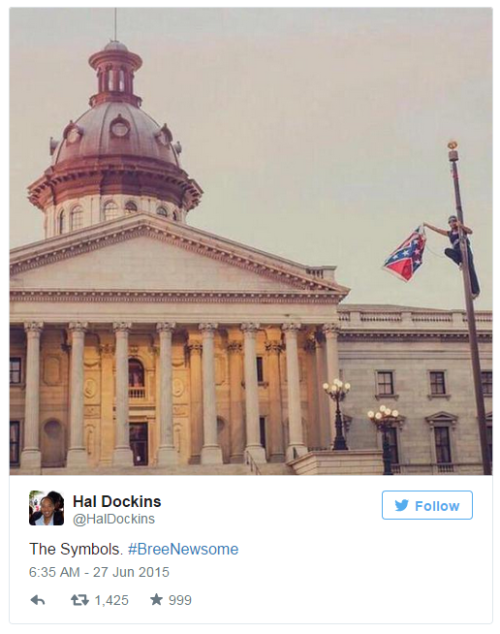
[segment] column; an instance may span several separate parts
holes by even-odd
[[[300,386],[300,376],[297,337],[298,330],[301,326],[295,323],[284,324],[282,328],[285,334],[288,400],[289,442],[286,452],[287,462],[307,453],[307,448],[304,444],[303,439]]]
[[[270,440],[270,462],[276,463],[280,463],[285,461],[283,430],[282,399],[282,383],[281,378],[280,355],[283,349],[281,338],[281,332],[269,331],[269,336],[275,337],[266,341],[266,348],[268,365],[269,385],[269,418]]]
[[[245,323],[240,327],[244,334],[244,366],[245,388],[246,434],[246,451],[256,463],[266,463],[266,458],[265,449],[261,446],[260,439],[259,400],[258,387],[256,345],[256,334],[260,325],[256,323]]]
[[[222,464],[222,452],[217,440],[217,421],[216,398],[215,369],[214,338],[214,334],[218,324],[210,323],[204,323],[199,325],[202,336],[203,351],[202,356],[203,394],[203,444],[201,452],[201,463],[206,465],[215,464]]]
[[[326,342],[326,346],[327,382],[331,384],[335,378],[339,378],[338,334],[339,330],[339,325],[336,323],[331,323],[323,325],[322,330],[325,336]],[[335,423],[335,402],[325,394],[324,398],[328,399],[329,403],[330,434],[332,440],[336,437]]]
[[[39,424],[40,396],[40,339],[43,326],[43,322],[26,322],[24,326],[27,338],[26,381],[25,406],[24,448],[21,454],[21,468],[26,469],[41,469],[40,436]]]
[[[241,463],[244,461],[245,439],[242,387],[243,377],[243,356],[242,358],[243,347],[240,338],[242,333],[238,332],[238,339],[234,332],[230,331],[229,334],[230,338],[227,345],[227,350],[229,358],[230,409],[231,449],[231,463]]]
[[[128,348],[128,337],[131,327],[131,323],[121,322],[113,324],[116,340],[115,354],[116,372],[115,401],[116,420],[115,439],[115,446],[113,454],[113,467],[133,467],[133,455],[130,446],[129,421]]]
[[[160,356],[159,360],[160,364],[159,372],[160,376],[159,387],[160,415],[159,419],[160,433],[160,443],[157,456],[157,463],[159,467],[170,465],[176,465],[178,462],[178,456],[175,448],[173,436],[173,406],[172,383],[172,334],[175,327],[175,323],[169,323],[165,322],[157,324],[157,330],[159,334],[160,342]]]
[[[68,329],[71,333],[71,355],[70,378],[70,444],[67,457],[67,468],[86,468],[88,465],[87,454],[84,443],[84,348],[85,334],[88,324],[83,322],[71,322]]]
[[[322,387],[324,383],[328,381],[325,347],[325,338],[322,332],[316,332],[316,365],[318,404],[319,408],[320,424],[320,446],[325,447],[330,447],[332,443],[330,424],[331,417],[330,408],[332,403],[330,398],[326,395]]]
[[[317,374],[316,359],[316,351],[317,343],[314,335],[309,335],[306,341],[304,348],[306,355],[306,359],[308,406],[308,431],[307,435],[309,447],[321,447],[321,420],[318,399],[318,386],[319,382]]]
[[[202,343],[190,335],[187,347],[189,352],[190,374],[190,417],[191,453],[190,464],[200,464],[201,458],[201,450],[203,442],[203,394],[202,387],[203,383],[202,376]]]

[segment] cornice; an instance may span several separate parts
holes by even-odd
[[[339,301],[348,294],[349,289],[338,284],[313,277],[290,267],[272,262],[270,255],[266,257],[246,251],[243,245],[231,247],[214,238],[196,235],[190,228],[166,220],[160,225],[156,218],[148,218],[146,214],[141,214],[142,218],[131,218],[119,219],[93,227],[86,231],[68,234],[37,244],[38,248],[31,251],[25,248],[19,249],[20,253],[13,252],[11,258],[11,271],[12,275],[53,263],[78,255],[91,252],[104,247],[138,237],[146,236],[199,254],[262,275],[303,290],[328,292]]]
[[[240,303],[263,304],[335,304],[338,299],[334,293],[324,294],[291,291],[273,292],[211,291],[154,291],[126,290],[101,290],[97,291],[58,289],[45,290],[24,288],[17,290],[12,290],[10,294],[11,302],[75,302],[90,303],[115,302],[138,303]]]

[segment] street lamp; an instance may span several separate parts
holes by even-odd
[[[368,418],[376,425],[378,430],[382,432],[383,436],[383,447],[384,475],[393,475],[391,463],[391,457],[389,440],[388,435],[388,431],[399,418],[399,412],[396,410],[392,410],[384,405],[381,405],[379,411],[375,412],[370,410],[367,414]]]
[[[333,445],[333,450],[349,450],[343,432],[343,421],[340,408],[340,404],[345,398],[351,387],[349,383],[344,383],[339,379],[335,379],[331,385],[327,383],[323,383],[323,389],[331,399],[335,401],[336,405],[335,425],[336,433],[335,439]]]

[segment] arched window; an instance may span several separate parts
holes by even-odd
[[[127,201],[126,206],[125,204],[125,209],[127,213],[133,213],[138,211],[137,205],[132,201]]]
[[[162,216],[164,217],[168,217],[168,213],[166,209],[163,207],[159,207],[157,210],[157,214]]]
[[[119,216],[119,212],[118,207],[114,201],[110,201],[105,204],[104,209],[104,220],[106,221],[114,219],[118,217]]]
[[[145,398],[145,373],[143,364],[138,359],[132,358],[128,361],[129,379],[129,398]]]
[[[59,234],[64,234],[67,230],[67,215],[65,210],[64,209],[60,211],[58,219],[58,226]]]
[[[82,207],[76,207],[71,211],[70,220],[70,225],[72,231],[79,229],[83,226],[83,211]]]
[[[123,70],[121,69],[120,68],[119,75],[119,91],[122,91],[122,93],[125,89],[125,75]]]

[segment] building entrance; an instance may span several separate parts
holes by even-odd
[[[148,464],[149,453],[148,448],[148,423],[129,423],[130,446],[134,455],[133,456],[134,466],[147,466]]]

